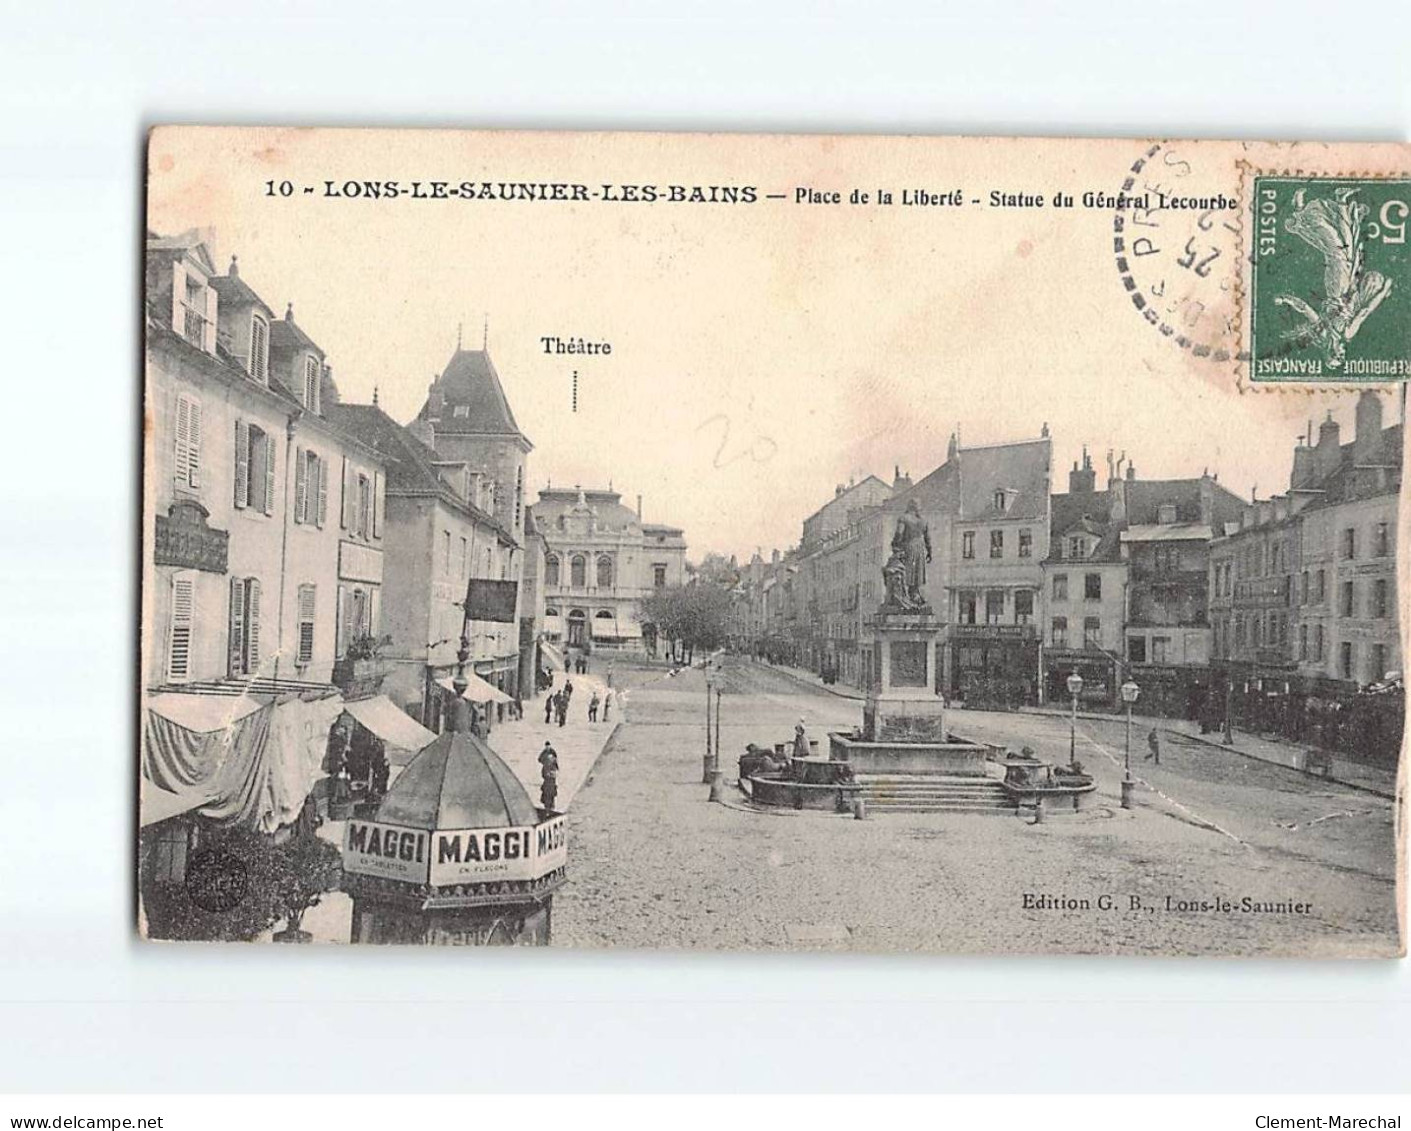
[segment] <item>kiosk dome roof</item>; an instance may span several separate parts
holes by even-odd
[[[386,794],[375,818],[380,822],[424,829],[468,829],[530,826],[539,822],[539,814],[524,786],[501,758],[483,740],[471,733],[443,733],[406,766]]]

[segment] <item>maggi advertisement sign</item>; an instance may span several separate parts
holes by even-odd
[[[535,826],[519,826],[490,829],[422,830],[353,819],[347,823],[343,852],[343,868],[348,872],[436,886],[516,880],[535,880],[566,864],[566,818],[558,816]]]

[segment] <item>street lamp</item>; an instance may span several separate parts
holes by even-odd
[[[1131,754],[1132,716],[1133,704],[1137,701],[1140,691],[1138,685],[1130,678],[1120,686],[1121,698],[1126,707],[1125,771],[1125,775],[1121,785],[1121,808],[1131,809],[1131,801],[1134,784],[1132,780],[1130,764]]]
[[[1072,711],[1070,727],[1070,765],[1076,762],[1076,726],[1078,703],[1078,698],[1082,691],[1084,684],[1084,680],[1080,674],[1074,672],[1067,677],[1066,686],[1070,694],[1072,702]]]

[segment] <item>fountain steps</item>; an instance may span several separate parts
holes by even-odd
[[[1015,813],[1014,801],[998,782],[956,779],[858,775],[857,780],[868,808],[876,812],[944,812]]]

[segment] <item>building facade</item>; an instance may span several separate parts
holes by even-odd
[[[479,487],[481,504],[488,503],[484,485],[466,466],[447,462],[375,405],[337,405],[329,411],[341,426],[387,459],[385,577],[381,619],[387,642],[381,653],[389,668],[382,690],[403,708],[410,708],[430,729],[439,730],[445,704],[441,681],[453,677],[464,620],[464,604],[470,579],[514,580],[523,551],[510,531],[472,498]],[[520,631],[516,612],[515,622],[473,620],[470,625],[471,663],[476,674],[511,697],[522,693],[518,665]]]
[[[386,466],[380,455],[338,427],[326,412],[338,394],[323,352],[294,321],[291,307],[281,320],[240,277],[235,260],[226,275],[217,274],[205,245],[194,239],[149,239],[146,261],[147,320],[146,383],[150,429],[147,447],[147,545],[152,547],[152,570],[143,572],[150,637],[143,643],[147,686],[191,687],[214,681],[276,680],[328,684],[336,662],[355,643],[368,644],[380,634]]]
[[[518,424],[488,349],[467,350],[458,345],[443,371],[429,385],[427,398],[415,419],[406,426],[413,436],[435,455],[433,465],[438,477],[451,486],[453,494],[476,513],[474,519],[448,501],[444,512],[430,519],[441,542],[436,548],[440,566],[433,559],[431,583],[436,593],[432,629],[443,629],[461,613],[453,606],[465,596],[458,574],[514,582],[517,588],[515,622],[478,626],[472,647],[493,653],[476,661],[477,672],[509,695],[533,693],[525,675],[535,669],[538,632],[521,627],[527,611],[523,604],[523,581],[527,461],[533,446]],[[460,540],[466,539],[468,555],[479,516],[487,516],[494,522],[495,538],[477,541],[474,560],[459,566]],[[439,668],[442,655],[433,652],[432,665]],[[427,642],[446,639],[438,634]]]
[[[673,526],[642,522],[639,503],[636,511],[623,504],[620,493],[613,490],[548,488],[541,490],[533,509],[535,527],[544,544],[543,583],[545,639],[569,648],[591,650],[655,651],[653,626],[643,621],[639,602],[651,592],[681,586],[686,580],[684,531]]]
[[[954,449],[957,510],[950,526],[948,628],[943,678],[947,696],[972,705],[1010,706],[1038,701],[1040,682],[1040,594],[1050,526],[1051,442],[1046,429],[1038,440]]]

